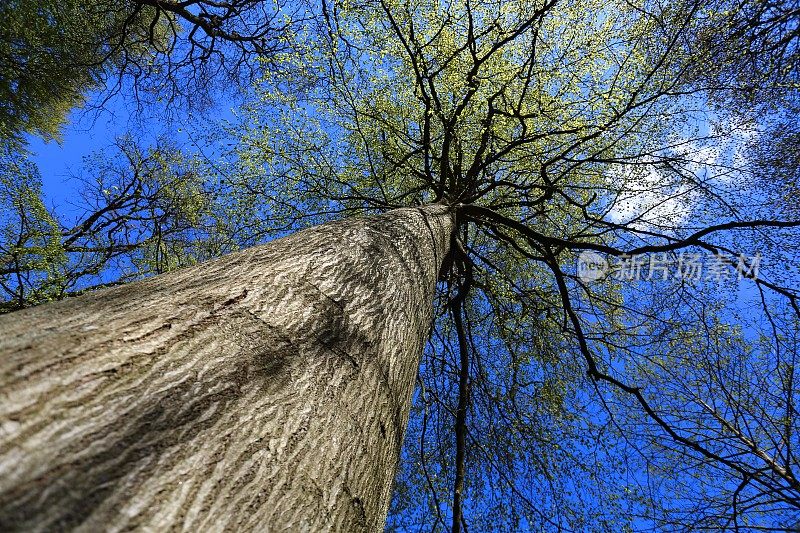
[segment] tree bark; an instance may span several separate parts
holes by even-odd
[[[435,205],[321,225],[273,242],[161,276],[0,317],[0,530],[146,530],[375,531],[383,528],[420,357],[432,320],[432,299],[442,259],[448,251],[453,225],[452,214],[443,206]]]

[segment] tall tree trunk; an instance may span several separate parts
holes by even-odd
[[[439,205],[320,225],[261,246],[144,281],[0,317],[0,530],[164,530],[355,531],[383,529],[420,356],[432,319],[432,297],[443,256],[447,253],[453,226],[452,214]]]

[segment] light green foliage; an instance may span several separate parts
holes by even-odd
[[[4,302],[0,308],[35,304],[62,297],[63,269],[67,258],[62,246],[60,226],[43,202],[40,177],[34,165],[21,155],[6,149],[0,156],[0,283],[8,303]]]
[[[297,93],[266,78],[258,98],[248,108],[238,156],[252,168],[267,168],[276,188],[292,190],[294,198],[313,210],[328,200],[348,209],[439,200],[471,202],[478,193],[484,205],[504,205],[518,217],[531,213],[517,201],[523,192],[542,191],[552,182],[570,195],[551,197],[546,224],[571,226],[577,202],[583,204],[596,192],[608,190],[608,160],[639,158],[668,142],[664,138],[692,117],[680,107],[686,103],[657,98],[675,82],[652,53],[659,39],[651,35],[655,23],[625,3],[563,4],[549,11],[542,3],[471,3],[472,35],[465,6],[459,3],[404,2],[359,6],[337,5],[336,17],[329,13],[333,42],[321,43],[291,60],[308,65],[308,55],[316,58],[312,65],[334,78],[307,93]]]

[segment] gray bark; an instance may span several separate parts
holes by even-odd
[[[263,245],[165,275],[0,317],[0,530],[144,530],[375,531],[383,528],[420,356],[432,319],[432,299],[443,256],[448,252],[453,218],[444,206],[429,206],[321,225]]]

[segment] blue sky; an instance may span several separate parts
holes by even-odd
[[[109,142],[117,135],[124,133],[124,128],[120,127],[120,123],[114,121],[111,113],[105,112],[95,120],[78,110],[72,112],[62,131],[63,136],[60,142],[54,140],[46,141],[34,136],[28,137],[31,158],[37,165],[41,173],[45,198],[48,206],[56,207],[58,212],[68,215],[75,211],[70,206],[69,198],[77,193],[79,184],[72,177],[81,173],[83,169],[83,158],[92,153],[108,146]]]

